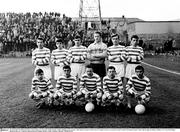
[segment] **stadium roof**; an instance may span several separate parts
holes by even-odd
[[[132,21],[127,24],[140,23],[178,23],[176,22],[180,23],[180,21]]]
[[[109,20],[112,22],[117,22],[122,21],[125,19],[121,17],[102,17],[102,20],[108,21]],[[128,23],[140,21],[144,21],[144,20],[137,18],[126,18],[126,19]],[[95,21],[99,21],[99,18],[92,18],[88,17],[90,18],[82,18],[82,21],[92,21],[90,22]],[[78,17],[73,17],[72,20],[76,21],[80,21],[80,18]]]

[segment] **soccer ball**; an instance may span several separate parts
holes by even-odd
[[[143,114],[145,111],[145,106],[141,104],[138,104],[137,106],[136,104],[135,111],[137,114]]]
[[[87,103],[85,106],[85,110],[88,112],[92,112],[93,111],[95,107],[93,103],[91,102]]]

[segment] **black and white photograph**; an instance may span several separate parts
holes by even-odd
[[[180,14],[180,0],[3,0],[0,5],[0,132],[51,132],[116,131],[177,131],[180,127]]]

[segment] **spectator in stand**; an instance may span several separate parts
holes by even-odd
[[[28,50],[29,51],[34,48],[35,48],[35,43],[34,43],[39,35],[43,35],[46,41],[45,42],[46,46],[51,50],[55,49],[55,43],[54,36],[59,35],[61,35],[62,39],[65,40],[66,45],[67,43],[71,37],[70,34],[74,33],[74,28],[72,28],[74,24],[75,23],[71,23],[71,18],[67,17],[63,14],[63,24],[62,26],[62,21],[60,17],[61,15],[58,13],[53,12],[47,13],[28,13],[28,12],[24,14],[22,13],[0,13],[0,18],[1,28],[5,31],[4,35],[2,39],[6,41],[3,41],[4,49],[7,49],[7,53],[11,51],[19,51],[23,52]],[[13,48],[8,48],[8,47],[12,47]]]

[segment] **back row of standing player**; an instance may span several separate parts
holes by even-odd
[[[143,60],[144,53],[142,48],[138,46],[138,36],[134,34],[131,38],[131,41],[130,46],[124,47],[126,46],[119,45],[119,38],[118,34],[113,34],[111,37],[113,44],[113,45],[109,47],[108,48],[106,44],[102,42],[101,37],[101,33],[97,31],[97,32],[94,33],[94,43],[90,44],[87,49],[86,47],[81,45],[81,37],[77,35],[76,37],[75,35],[74,41],[75,45],[68,50],[63,48],[63,44],[61,39],[57,39],[56,42],[57,49],[52,51],[52,53],[51,54],[49,49],[44,47],[43,44],[43,38],[38,38],[37,41],[37,47],[32,53],[32,63],[36,66],[35,70],[41,68],[44,72],[45,77],[50,79],[52,78],[52,74],[50,66],[50,60],[54,66],[54,79],[57,80],[59,76],[63,75],[63,66],[66,65],[70,65],[71,69],[71,75],[80,78],[85,71],[85,69],[86,60],[89,60],[90,63],[93,68],[93,71],[99,75],[102,79],[106,74],[106,70],[105,61],[106,57],[109,61],[109,66],[114,66],[116,70],[118,78],[119,77],[124,79],[123,83],[124,82],[125,84],[129,78],[134,74],[135,74],[135,68],[136,66],[141,64],[141,60]],[[126,60],[127,64],[125,65],[124,61],[125,62]]]

